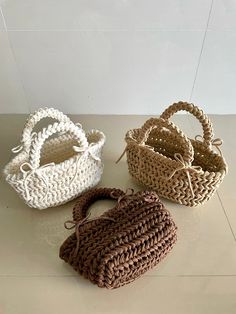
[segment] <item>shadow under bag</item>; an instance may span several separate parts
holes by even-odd
[[[176,233],[177,228],[169,213],[159,199],[156,193],[151,191],[143,191],[135,193],[125,193],[119,189],[105,188],[97,188],[89,191],[82,195],[79,199],[73,210],[73,221],[67,221],[64,226],[68,229],[75,228],[75,232],[63,243],[60,249],[60,257],[69,264],[80,274],[87,278],[92,282],[100,287],[105,287],[110,289],[117,288],[131,282],[156,265],[165,257],[172,248],[175,243],[177,238]],[[100,199],[116,199],[117,203],[114,208],[108,210],[100,216],[89,220],[87,212],[91,204]]]

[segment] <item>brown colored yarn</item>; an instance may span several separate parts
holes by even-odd
[[[82,195],[79,199],[73,210],[73,221],[66,223],[71,223],[71,227],[65,226],[70,229],[74,227],[76,231],[63,243],[60,249],[60,257],[69,264],[80,274],[100,287],[105,287],[110,289],[117,288],[131,282],[156,265],[163,259],[172,248],[175,243],[177,238],[176,233],[177,228],[169,213],[159,199],[156,193],[151,191],[142,191],[135,193],[132,192],[125,194],[122,190],[110,188],[97,188],[89,191]],[[90,219],[87,215],[87,211],[91,204],[100,199],[117,199],[117,203],[115,207],[108,210],[98,218]]]
[[[205,202],[210,198],[219,186],[223,179],[227,171],[227,165],[218,147],[223,143],[220,139],[213,139],[213,130],[212,125],[208,117],[197,106],[184,102],[179,102],[173,104],[164,111],[159,119],[155,118],[148,119],[141,128],[128,131],[125,138],[127,145],[125,150],[127,154],[127,161],[130,174],[136,179],[148,187],[157,191],[158,195],[187,206],[196,206]],[[172,115],[180,110],[184,110],[194,115],[202,125],[203,131],[202,141],[195,139],[190,139],[176,126],[168,120]],[[213,149],[213,145],[219,150],[220,154],[216,154]]]

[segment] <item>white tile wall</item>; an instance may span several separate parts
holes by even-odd
[[[28,112],[29,110],[22,85],[21,80],[19,77],[17,69],[11,49],[9,43],[7,32],[3,31],[0,31],[0,113],[21,113]]]
[[[220,30],[220,31],[224,30],[228,30],[232,29],[236,30],[236,1],[234,0],[214,0],[213,6],[212,9],[211,17],[209,25],[209,29]]]
[[[235,87],[236,77],[236,30],[234,31],[221,32],[215,31],[208,31],[197,78],[192,99],[194,102],[207,104],[211,108],[213,112],[217,113],[232,112],[236,113],[236,91]]]
[[[0,31],[4,30],[5,29],[4,24],[3,16],[2,11],[0,6]]]
[[[202,0],[198,1],[188,0],[168,1],[154,0],[147,1],[137,0],[96,0],[92,1],[82,0],[0,0],[0,4],[7,26],[7,32],[10,42],[1,40],[1,45],[5,45],[0,54],[11,55],[11,71],[2,57],[0,61],[4,65],[0,70],[0,76],[4,82],[0,89],[0,112],[20,112],[28,109],[25,98],[25,94],[31,111],[41,105],[54,105],[67,112],[74,113],[149,114],[157,114],[172,101],[181,100],[192,100],[203,106],[208,113],[236,113],[234,102],[234,86],[236,66],[234,55],[236,44],[234,30],[236,33],[236,0]],[[0,14],[0,30],[5,28]],[[12,89],[9,82],[18,88]],[[24,104],[19,111],[19,102]],[[12,79],[13,67],[15,75]]]
[[[10,37],[24,84],[27,89],[29,99],[32,106],[56,104],[59,108],[64,109],[72,113],[122,113],[126,114],[158,113],[169,103],[177,99],[188,99],[190,95],[199,53],[203,36],[203,31],[194,32],[160,31],[124,32],[120,31],[112,32],[84,32],[80,31],[72,32],[68,31],[58,32],[36,31],[38,32],[10,32]]]
[[[9,29],[35,29],[39,30],[58,29],[104,29],[124,29],[145,28],[184,29],[200,29],[205,28],[211,0],[200,0],[196,1],[182,0],[175,1],[169,0],[149,0],[148,2],[143,0],[95,0],[91,1],[85,0],[20,0],[7,0],[3,2],[3,10],[6,20]]]

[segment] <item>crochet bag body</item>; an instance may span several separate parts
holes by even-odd
[[[25,125],[22,135],[21,145],[12,150],[18,154],[5,166],[4,173],[7,181],[18,193],[28,206],[40,209],[59,205],[75,198],[84,191],[96,185],[100,180],[103,169],[103,165],[101,161],[101,154],[102,148],[105,142],[105,137],[102,132],[95,130],[91,130],[87,134],[81,129],[81,125],[74,124],[68,117],[58,110],[51,108],[41,108],[29,117]],[[39,133],[32,132],[36,124],[42,119],[49,117],[58,121],[42,129]]]
[[[222,181],[227,170],[227,166],[223,157],[213,151],[212,144],[218,147],[221,143],[220,139],[213,140],[213,130],[212,125],[208,117],[197,106],[184,102],[180,102],[172,105],[163,112],[160,118],[152,118],[146,121],[141,128],[128,131],[125,139],[127,143],[126,149],[128,168],[131,175],[140,182],[149,187],[157,191],[158,195],[187,206],[196,206],[203,203],[209,199],[219,186]],[[185,110],[191,113],[202,123],[203,135],[202,141],[196,139],[189,139],[179,128],[168,120],[175,113],[181,110]]]
[[[110,289],[117,288],[131,282],[156,265],[163,259],[172,248],[176,241],[176,226],[171,217],[169,212],[166,210],[155,192],[144,191],[129,195],[118,189],[104,188],[97,188],[89,191],[82,195],[73,210],[73,221],[67,221],[64,226],[68,229],[75,228],[75,232],[63,243],[60,249],[60,258],[68,263],[80,274],[87,278],[92,282],[100,287],[105,287]],[[118,199],[117,203],[115,207],[108,210],[100,216],[91,220],[87,214],[88,207],[95,201],[100,199]],[[70,222],[71,226],[67,226]]]

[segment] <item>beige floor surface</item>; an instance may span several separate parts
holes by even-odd
[[[76,274],[71,268],[58,258],[58,250],[61,243],[69,233],[62,225],[71,215],[72,202],[60,207],[41,211],[27,207],[18,197],[11,187],[6,184],[2,175],[0,184],[0,314],[62,314],[67,313],[94,314],[98,313],[121,314],[129,313],[192,314],[236,314],[236,196],[235,190],[236,166],[236,146],[235,142],[236,126],[236,116],[211,116],[217,137],[223,138],[224,142],[222,149],[229,166],[229,172],[219,190],[207,204],[196,208],[188,208],[162,200],[171,212],[178,226],[178,243],[166,259],[157,267],[133,283],[122,288],[111,291],[98,288]],[[105,170],[100,186],[108,186],[124,188],[132,187],[136,190],[143,188],[133,181],[128,174],[125,158],[116,166],[115,161],[125,147],[124,138],[126,130],[140,126],[148,118],[144,116],[87,116],[72,116],[72,120],[81,122],[85,129],[96,128],[103,130],[107,137],[107,142],[104,150]],[[18,144],[26,115],[0,115],[0,170],[12,156],[10,149]],[[188,115],[177,115],[173,120],[187,132],[191,138],[202,131],[197,122]],[[92,207],[100,212],[106,208],[106,203],[100,202]]]

